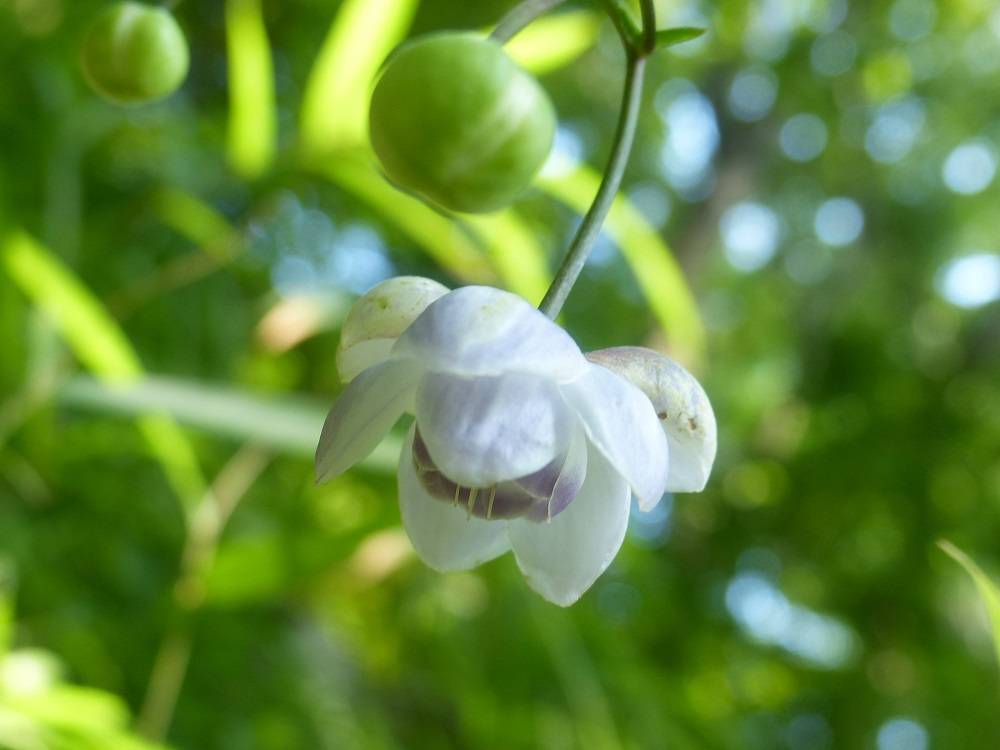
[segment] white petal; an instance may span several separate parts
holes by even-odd
[[[644,392],[651,401],[667,437],[670,450],[670,467],[666,489],[672,492],[697,492],[703,489],[709,477],[717,451],[717,431],[716,420],[707,395],[694,376],[672,359],[652,350],[635,347],[617,347],[589,353],[588,359],[624,377]]]
[[[546,599],[561,606],[568,606],[576,601],[605,570],[617,554],[625,535],[629,514],[630,494],[628,484],[597,450],[591,447],[588,458],[588,469],[585,483],[569,507],[550,521],[538,523],[520,519],[508,522],[508,535],[518,563],[529,585]]]
[[[316,481],[322,482],[342,473],[369,454],[412,402],[413,395],[419,376],[419,371],[411,361],[391,360],[366,370],[348,385],[331,410],[324,424],[316,453]]]
[[[573,339],[560,327],[524,300],[514,294],[489,287],[470,286],[458,289],[433,302],[399,339],[394,349],[394,355],[412,357],[420,361],[427,369],[466,375],[493,375],[513,371],[543,374],[562,381],[574,378],[586,368],[586,361]]]
[[[669,458],[667,442],[650,401],[638,388],[603,367],[591,365],[585,374],[570,383],[560,386],[566,400],[580,415],[590,439],[627,481],[636,494],[641,509],[646,510],[656,505],[665,490]]]
[[[484,487],[530,474],[544,467],[564,451],[572,434],[575,418],[564,402],[555,383],[543,377],[520,373],[509,373],[497,376],[467,377],[430,372],[423,377],[416,396],[416,414],[418,427],[432,459],[442,474],[460,485]]]
[[[433,280],[421,277],[404,276],[389,279],[378,284],[358,299],[349,313],[343,325],[337,355],[337,368],[344,382],[349,382],[363,370],[387,359],[396,340],[433,301],[448,293],[448,288]]]
[[[417,476],[412,456],[412,449],[415,430],[414,425],[410,430],[401,454],[398,475],[399,504],[404,527],[417,553],[428,566],[438,571],[467,570],[495,558],[509,549],[504,521],[487,521],[469,515],[466,510],[430,496],[424,489]]]

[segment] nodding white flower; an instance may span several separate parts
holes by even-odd
[[[586,357],[563,329],[518,296],[490,287],[472,286],[450,291],[430,280],[405,277],[385,281],[360,299],[345,324],[338,361],[349,384],[326,419],[316,455],[317,482],[332,478],[367,456],[405,411],[414,415],[397,471],[402,522],[419,556],[431,567],[441,571],[470,569],[511,550],[530,586],[547,599],[564,607],[576,601],[608,566],[623,542],[633,492],[641,510],[653,508],[667,488],[688,489],[703,487],[715,450],[715,422],[700,386],[678,366],[647,350],[605,350]],[[680,466],[668,460],[670,445],[696,467]],[[656,415],[661,401],[666,411],[663,421]]]

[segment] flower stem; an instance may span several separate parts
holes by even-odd
[[[641,0],[643,26],[641,38],[635,41],[617,24],[626,52],[626,72],[620,112],[610,157],[597,193],[573,239],[549,289],[539,306],[540,310],[551,318],[557,316],[584,266],[620,187],[633,144],[640,110],[646,58],[655,46],[655,15],[651,0]]]
[[[564,0],[524,0],[503,16],[489,37],[501,44],[506,43],[526,26],[536,19],[566,1]]]

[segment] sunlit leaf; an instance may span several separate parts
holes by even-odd
[[[672,346],[681,353],[687,362],[696,362],[702,357],[705,341],[705,332],[694,298],[678,265],[665,242],[627,198],[619,196],[615,201],[609,214],[604,231],[615,241],[632,270],[639,285]],[[587,210],[599,185],[600,177],[587,166],[579,166],[572,170],[555,174],[543,174],[539,181],[540,187],[565,204],[582,214]]]
[[[701,36],[706,32],[706,28],[692,27],[675,27],[677,28],[663,29],[656,32],[656,45],[658,48],[671,46],[695,39]]]
[[[10,647],[13,639],[14,618],[13,581],[13,576],[10,566],[4,558],[0,558],[0,660]]]
[[[227,244],[233,230],[227,219],[216,209],[192,194],[176,188],[166,188],[158,192],[154,201],[154,209],[159,219],[176,232],[198,246],[218,260],[225,261],[229,259],[231,251]]]
[[[491,214],[472,215],[462,218],[487,250],[504,287],[520,295],[533,304],[540,302],[551,280],[544,248],[513,210],[509,209]]]
[[[15,232],[8,235],[2,242],[2,259],[8,273],[27,296],[53,319],[62,337],[83,365],[111,387],[133,382],[142,376],[143,370],[138,357],[125,335],[96,298],[58,259],[26,233]],[[151,414],[139,420],[139,426],[156,457],[185,507],[189,507],[202,495],[204,485],[194,449],[184,435],[167,416]]]
[[[946,540],[942,540],[937,543],[943,551],[960,564],[974,583],[986,608],[991,625],[994,645],[999,663],[1000,663],[1000,590],[977,564],[973,559],[960,549]]]
[[[225,12],[228,60],[229,88],[228,158],[233,168],[240,176],[250,179],[258,177],[268,169],[274,157],[277,124],[274,93],[274,75],[269,44],[263,18],[261,0],[227,0]]]
[[[92,378],[79,376],[69,380],[59,391],[58,398],[64,405],[132,416],[164,412],[183,424],[243,442],[257,444],[300,457],[313,457],[322,425],[331,404],[298,397],[270,397],[203,383],[163,377],[146,377],[125,387],[110,387]],[[363,465],[371,470],[395,472],[401,442],[390,435]]]
[[[306,85],[300,121],[303,151],[310,157],[329,152],[336,148],[365,142],[368,100],[373,80],[380,66],[393,47],[405,37],[418,4],[417,0],[346,0],[341,5],[315,62]]]
[[[373,155],[341,154],[324,162],[320,168],[325,176],[379,212],[388,223],[392,224],[418,244],[438,265],[457,279],[465,283],[494,283],[496,275],[481,251],[453,220],[437,212],[419,200],[403,193],[394,187],[373,168]]]
[[[513,59],[532,73],[540,75],[565,66],[577,58],[596,43],[600,25],[600,16],[590,11],[582,10],[556,14],[538,19],[516,35],[505,47]]]

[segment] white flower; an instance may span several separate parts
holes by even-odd
[[[473,286],[447,292],[434,282],[404,278],[388,280],[364,296],[346,322],[338,364],[348,363],[346,377],[358,372],[332,409],[324,426],[316,457],[317,481],[333,478],[367,455],[405,411],[415,415],[398,464],[399,500],[403,524],[420,558],[440,571],[469,569],[511,550],[530,586],[551,602],[566,606],[576,601],[608,566],[623,543],[633,491],[642,510],[654,507],[668,486],[693,487],[687,473],[705,478],[712,459],[692,469],[670,465],[668,443],[676,443],[682,452],[697,438],[672,436],[673,420],[662,426],[650,397],[626,379],[649,368],[617,366],[630,360],[623,350],[605,350],[589,362],[564,330],[518,296],[492,288]],[[714,417],[702,428],[711,432],[714,457]]]

